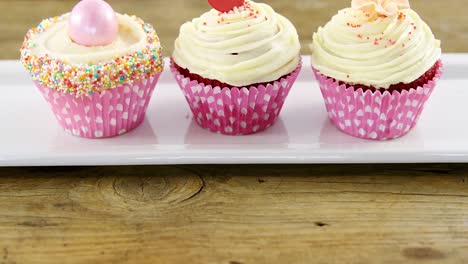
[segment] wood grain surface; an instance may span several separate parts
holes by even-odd
[[[468,263],[468,165],[441,165],[350,165],[346,166],[318,165],[256,165],[246,166],[224,165],[189,166],[72,168],[0,168],[0,263],[223,263],[227,264],[278,263]]]
[[[229,264],[274,263],[373,263],[468,263],[468,165],[432,165],[261,165],[238,166],[233,165],[120,167],[30,168],[0,168],[0,264],[41,263],[222,263]],[[43,18],[67,12],[77,2],[58,0],[0,0],[0,59],[17,59],[19,46],[27,29],[35,25]],[[205,0],[110,0],[117,11],[137,15],[156,26],[168,55],[174,40],[182,23],[204,12],[208,7]],[[431,26],[434,32],[443,42],[445,52],[468,52],[468,20],[466,2],[459,0],[411,0],[412,5]],[[305,54],[313,31],[339,9],[348,5],[349,0],[270,0],[270,4],[293,21],[299,31]]]
[[[29,28],[36,26],[44,18],[59,15],[70,11],[77,1],[73,0],[0,0],[0,9],[3,13],[0,17],[0,59],[19,59],[19,50],[25,34]],[[173,48],[173,44],[181,24],[198,16],[210,8],[206,0],[109,0],[115,10],[121,13],[135,14],[154,25],[161,39],[166,55],[171,55]],[[412,6],[431,27],[435,35],[442,40],[442,47],[444,52],[468,52],[468,9],[465,0],[409,0]],[[311,41],[313,32],[321,25],[325,23],[340,9],[350,5],[351,0],[271,0],[266,2],[273,6],[277,11],[290,19],[296,27],[300,36],[303,54],[309,54],[308,46]]]

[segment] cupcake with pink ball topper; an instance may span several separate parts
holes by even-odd
[[[248,0],[208,0],[213,9],[186,23],[181,26],[179,35],[175,42],[175,47],[171,62],[171,69],[193,113],[194,120],[202,127],[214,132],[229,135],[245,135],[259,132],[273,125],[278,118],[286,98],[297,77],[301,67],[299,38],[296,29],[288,19],[274,11],[269,5]]]
[[[435,38],[429,27],[416,12],[411,9],[408,0],[352,0],[351,7],[339,11],[324,27],[320,27],[313,36],[312,51],[312,67],[320,86],[329,118],[338,129],[353,136],[367,139],[382,140],[398,138],[406,134],[416,125],[425,105],[442,74],[442,69],[440,41]]]
[[[164,66],[160,42],[154,28],[137,17],[116,13],[109,4],[102,0],[81,0],[69,14],[43,20],[39,25],[28,32],[21,50],[21,61],[52,110],[61,126],[68,132],[76,136],[88,138],[104,138],[116,136],[128,132],[136,127],[143,121],[147,107],[156,84]]]

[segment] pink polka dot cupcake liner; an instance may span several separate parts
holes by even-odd
[[[193,114],[193,117],[197,124],[204,128],[214,132],[226,135],[246,135],[260,132],[268,128],[274,124],[278,118],[286,98],[291,88],[296,80],[302,65],[301,60],[299,66],[291,73],[287,76],[279,80],[266,85],[252,86],[248,88],[222,88],[218,86],[214,87],[210,85],[206,85],[183,75],[178,71],[173,62],[171,64],[171,70],[185,97]]]
[[[364,91],[360,88],[356,90],[351,86],[341,85],[333,79],[321,74],[313,68],[314,75],[318,81],[328,114],[331,121],[338,129],[347,134],[364,139],[379,140],[385,140],[398,138],[403,136],[409,132],[416,124],[423,110],[424,106],[434,89],[443,72],[443,66],[441,62],[436,71],[435,77],[422,86],[408,90],[388,92],[373,91],[369,90]]]
[[[133,82],[133,84],[125,84],[112,89],[86,96],[77,97],[73,94],[69,94],[61,92],[35,82],[36,85],[51,108],[55,116],[59,123],[65,131],[75,136],[86,138],[108,138],[124,134],[139,126],[144,119],[146,110],[157,82],[160,76],[160,73],[147,79]]]

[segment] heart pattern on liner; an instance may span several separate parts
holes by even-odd
[[[87,138],[107,138],[117,136],[130,131],[140,125],[144,119],[145,113],[154,89],[161,74],[158,74],[147,79],[124,85],[87,96],[77,97],[75,95],[59,92],[36,82],[36,85],[51,108],[56,118],[65,131],[75,136]]]
[[[434,78],[423,86],[408,90],[398,91],[391,93],[387,91],[383,92],[368,90],[364,91],[361,89],[356,90],[351,86],[341,85],[333,79],[319,73],[313,68],[314,75],[318,81],[328,114],[331,121],[337,128],[347,134],[360,138],[376,140],[386,140],[398,138],[408,133],[417,123],[426,102],[430,96],[437,82],[440,78],[443,72],[443,66],[441,62]]]
[[[246,135],[256,133],[264,130],[273,125],[278,118],[286,98],[298,75],[302,65],[301,60],[298,67],[286,77],[265,86],[261,85],[257,87],[241,88],[227,88],[213,87],[210,85],[205,85],[182,75],[171,61],[171,70],[185,97],[193,114],[193,118],[202,128],[209,129],[210,131],[226,135]]]

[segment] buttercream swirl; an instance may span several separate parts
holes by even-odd
[[[387,16],[393,16],[397,14],[399,10],[404,9],[410,8],[409,1],[407,0],[352,0],[352,8],[356,9],[360,9],[365,12],[371,14],[375,14]]]
[[[428,25],[411,9],[400,10],[396,16],[382,16],[374,17],[360,9],[347,8],[339,11],[324,27],[320,27],[313,36],[312,53],[312,64],[321,74],[349,83],[353,83],[382,88],[388,88],[391,84],[404,83],[410,83],[417,79],[432,67],[441,56],[440,41],[435,38]]]
[[[208,79],[213,79],[238,87],[256,83],[270,82],[290,73],[298,66],[299,60],[300,45],[296,29],[289,20],[278,14],[269,5],[246,1],[243,7],[236,7],[228,13],[222,13],[213,9],[199,17],[182,25],[180,29],[180,34],[175,43],[175,50],[173,54],[173,59],[176,64]]]

